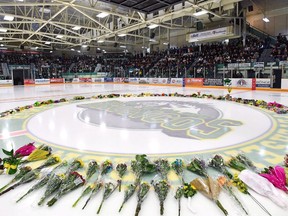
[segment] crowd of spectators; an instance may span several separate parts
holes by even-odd
[[[228,42],[217,42],[198,45],[185,46],[180,48],[174,47],[167,50],[143,54],[139,53],[134,55],[130,54],[105,54],[101,57],[95,56],[78,55],[71,57],[49,55],[4,53],[0,54],[0,63],[6,63],[9,65],[29,65],[34,64],[37,78],[45,78],[62,77],[62,73],[77,73],[110,72],[111,76],[160,77],[182,77],[187,76],[204,77],[209,77],[209,75],[214,74],[216,64],[240,63],[249,62],[256,62],[263,51],[265,42],[249,35],[246,39],[246,45],[243,46],[242,38],[232,39]],[[279,35],[278,40],[278,44],[273,53],[275,56],[287,59],[287,39]]]
[[[288,41],[286,36],[279,33],[279,35],[277,37],[277,42],[274,48],[273,47],[272,55],[276,60],[277,61],[284,61],[288,60],[288,51],[287,53],[288,45]]]

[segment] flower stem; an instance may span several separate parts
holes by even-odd
[[[74,203],[72,206],[72,207],[76,207],[76,206],[80,200],[83,196],[80,196]]]
[[[120,179],[118,183],[119,185],[119,192],[121,192],[121,190],[122,180]]]
[[[53,206],[57,201],[57,199],[55,197],[51,199],[47,204],[49,207]]]
[[[162,200],[160,203],[160,215],[163,215],[164,213],[164,202]]]
[[[124,201],[118,211],[118,212],[122,212],[121,211],[123,207],[125,202]]]
[[[137,206],[135,214],[135,216],[138,216],[141,209],[141,203],[138,203]]]
[[[272,216],[264,206],[253,196],[248,192],[248,194],[253,200],[256,204],[258,204],[259,207],[263,209],[262,210],[266,212],[269,216]]]
[[[99,214],[101,210],[104,200],[103,199],[98,209],[97,214]]]
[[[227,216],[228,214],[227,210],[226,210],[220,202],[221,201],[217,200],[216,201],[217,206],[221,209],[223,213]]]
[[[10,187],[0,193],[0,196],[14,189],[23,183],[18,182],[20,183],[17,183]]]
[[[181,199],[178,199],[178,216],[180,216],[181,212]]]
[[[82,208],[83,211],[84,209],[90,200],[91,198],[91,196],[90,196],[85,203],[85,204]]]

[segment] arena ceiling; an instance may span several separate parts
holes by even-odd
[[[235,15],[235,7],[240,0],[145,0],[46,0],[1,0],[0,5],[0,38],[1,48],[17,48],[48,50],[54,49],[65,50],[85,46],[97,47],[102,46],[114,47],[119,45],[132,46],[139,43],[139,41],[149,41],[151,32],[158,34],[171,31],[184,31],[187,33],[195,30],[195,23],[199,22],[208,23],[232,19]],[[205,12],[201,15],[195,15],[195,13],[200,11]]]

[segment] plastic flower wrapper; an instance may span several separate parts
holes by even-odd
[[[125,174],[127,170],[127,165],[125,163],[121,163],[116,166],[116,171],[117,171],[120,178],[119,183],[119,192],[121,192],[122,179]]]
[[[207,168],[207,167],[204,160],[198,159],[200,158],[193,158],[189,164],[187,166],[187,170],[188,170],[199,175],[204,177],[208,177]]]
[[[122,212],[121,211],[125,203],[132,197],[135,192],[136,188],[136,185],[132,184],[129,184],[126,189],[124,193],[124,199],[118,212]]]
[[[5,190],[0,193],[0,196],[14,189],[19,186],[30,182],[34,180],[39,176],[40,172],[39,170],[33,170],[27,173],[21,178],[19,182],[11,186]]]
[[[43,164],[36,168],[38,170],[40,170],[47,167],[52,166],[60,162],[61,162],[61,161],[60,157],[56,156],[51,156],[53,157],[49,157]]]
[[[263,171],[260,175],[270,181],[274,186],[287,193],[288,193],[288,189],[286,187],[286,176],[284,168],[280,166],[276,166],[273,168],[274,167],[265,168],[264,173]]]
[[[174,198],[178,201],[178,216],[182,215],[181,214],[181,198],[182,198],[184,194],[184,190],[183,186],[181,186],[177,188]]]
[[[147,158],[147,155],[143,154],[144,155],[136,155],[134,160],[131,161],[131,168],[135,175],[136,175],[136,179],[135,183],[136,185],[140,184],[141,179],[143,175],[147,174],[151,174],[155,172],[156,170],[156,165],[152,163],[151,164]]]
[[[40,189],[46,185],[54,172],[56,170],[64,166],[66,166],[66,162],[62,163],[55,167],[49,172],[46,174],[44,173],[42,178],[35,184],[21,197],[15,202],[18,202],[20,201],[29,194],[36,190]]]
[[[232,182],[228,180],[227,179],[227,178],[223,176],[219,176],[217,180],[219,185],[229,193],[239,205],[244,212],[245,212],[247,216],[248,214],[248,213],[238,198],[235,194],[232,189]]]
[[[141,183],[137,192],[137,205],[135,213],[135,216],[138,216],[141,209],[141,206],[143,202],[147,196],[148,193],[150,189],[150,185],[148,183],[144,182],[142,183]]]
[[[21,167],[19,170],[18,174],[16,174],[16,176],[7,184],[0,189],[0,193],[2,191],[10,185],[16,182],[21,179],[24,175],[31,171],[33,169],[29,166],[23,166],[25,167]]]
[[[160,203],[160,215],[163,215],[164,213],[164,201],[165,201],[169,191],[170,187],[170,186],[167,182],[166,180],[162,180],[157,182],[156,183],[152,181],[152,186],[153,184],[156,193],[157,193]]]
[[[288,154],[286,154],[284,158],[284,166],[287,167],[288,167]]]
[[[65,175],[68,175],[72,172],[74,172],[79,169],[85,166],[84,165],[84,164],[82,160],[77,158],[78,159],[73,159],[73,160],[69,166],[68,167],[67,171],[66,171]]]
[[[105,175],[109,173],[113,170],[113,165],[111,161],[109,160],[105,160],[101,165],[101,176]]]
[[[2,163],[3,161],[1,157],[0,160],[0,176],[4,171],[4,165]]]
[[[48,197],[49,197],[60,188],[61,185],[65,178],[65,175],[63,174],[57,174],[53,173],[49,179],[48,184],[47,182],[47,187],[44,194],[41,198],[39,202],[38,203],[39,206],[43,204]]]
[[[259,194],[269,198],[272,201],[277,205],[283,208],[287,208],[288,206],[288,202],[287,197],[284,197],[273,185],[273,184],[266,179],[255,173],[249,170],[244,170],[239,174],[239,178],[252,189]]]
[[[92,185],[88,185],[81,194],[80,197],[76,200],[72,206],[72,207],[76,207],[76,206],[81,199],[85,196],[91,193],[95,186],[95,184],[90,184]]]
[[[236,160],[237,159],[248,168],[258,173],[258,169],[257,168],[254,164],[252,160],[250,160],[244,153],[240,153],[236,156]]]
[[[107,183],[105,183],[104,190],[104,192],[101,203],[98,209],[97,214],[99,214],[101,210],[103,204],[105,200],[107,200],[113,193],[117,188],[119,186],[119,182],[118,181],[117,185],[115,185],[111,182]]]
[[[86,181],[88,182],[89,179],[99,170],[99,166],[97,162],[95,160],[91,160],[88,165],[88,168],[86,174]]]
[[[225,166],[223,157],[220,155],[216,155],[211,159],[210,160],[208,166],[213,168],[220,172],[221,173],[227,176],[231,179],[233,178],[233,175],[227,170]]]
[[[46,204],[50,207],[54,205],[62,196],[84,185],[85,183],[85,179],[79,173],[75,172],[71,172],[65,179],[60,186],[60,187],[56,195]]]
[[[37,148],[30,154],[26,160],[21,161],[21,163],[25,163],[32,162],[36,161],[43,160],[47,159],[51,154],[52,152],[52,148],[46,145],[42,145]]]
[[[238,174],[234,174],[232,181],[232,183],[241,193],[249,195],[256,204],[269,215],[271,215],[265,207],[253,196],[252,196],[248,190],[248,188],[246,184],[239,178]]]
[[[227,211],[222,205],[218,199],[220,192],[221,189],[217,181],[214,181],[209,175],[207,179],[208,180],[201,179],[203,178],[198,178],[194,179],[191,183],[196,189],[196,190],[200,192],[207,197],[215,202],[217,205],[225,215],[229,215]]]
[[[21,157],[28,156],[37,148],[34,146],[34,142],[33,142],[31,143],[30,143],[21,147],[15,151],[14,155],[17,157]]]
[[[97,182],[97,181],[93,184],[92,189],[92,190],[89,197],[86,201],[83,207],[82,206],[82,210],[86,207],[88,203],[91,199],[91,198],[97,194],[103,186],[103,183],[101,182]]]
[[[245,164],[244,164],[237,159],[236,157],[232,157],[231,159],[227,161],[227,165],[232,168],[241,172],[242,171],[246,169],[246,168]]]
[[[171,167],[175,172],[180,179],[183,185],[185,182],[183,177],[184,169],[184,164],[182,159],[177,159],[171,163]]]
[[[167,159],[159,159],[154,162],[156,165],[157,172],[159,173],[164,180],[167,180],[167,176],[170,169],[170,165]]]

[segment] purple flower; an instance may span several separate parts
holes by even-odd
[[[36,148],[34,145],[34,142],[23,146],[16,150],[14,156],[19,157],[29,156]]]

